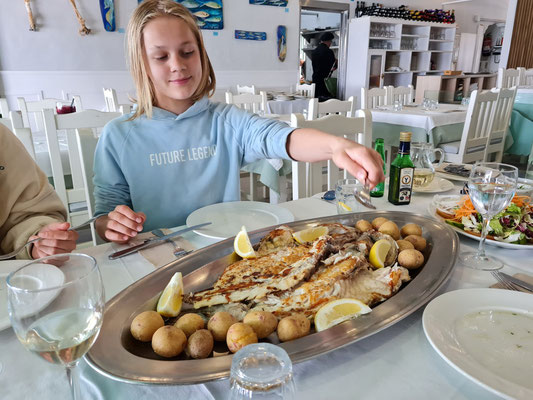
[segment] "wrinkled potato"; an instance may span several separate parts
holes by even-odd
[[[227,333],[226,342],[229,349],[232,353],[235,353],[246,345],[258,342],[258,338],[254,330],[251,326],[241,322],[237,322],[230,326]]]
[[[378,231],[381,233],[390,235],[393,239],[397,240],[401,239],[400,230],[396,224],[397,223],[395,223],[391,221],[386,221],[379,227]]]
[[[178,319],[174,325],[179,328],[185,333],[187,337],[191,336],[195,331],[205,328],[205,321],[199,314],[189,313],[182,316]]]
[[[355,227],[359,229],[360,231],[365,232],[369,230],[373,229],[372,224],[369,222],[363,219],[357,221]]]
[[[398,244],[399,250],[400,252],[406,249],[414,249],[414,245],[409,241],[405,240],[401,239],[403,240],[397,240],[396,243]]]
[[[167,326],[160,327],[154,334],[152,338],[152,347],[155,353],[163,357],[169,358],[177,356],[185,349],[187,342],[187,338],[184,332],[180,329],[172,325],[165,325]]]
[[[401,228],[400,232],[402,237],[406,237],[410,235],[413,235],[422,236],[422,229],[419,225],[412,223],[408,223]]]
[[[372,222],[372,226],[376,229],[378,230],[381,226],[383,224],[388,221],[390,221],[386,218],[382,217],[376,217]]]
[[[422,266],[424,262],[424,258],[423,254],[419,251],[415,249],[407,249],[400,252],[398,256],[398,263],[402,266],[408,269],[414,269],[418,268]]]
[[[230,313],[222,311],[218,311],[208,320],[208,329],[212,334],[215,341],[226,341],[226,337],[228,330],[230,326],[237,322],[236,318],[231,315]]]
[[[282,342],[293,340],[304,336],[308,334],[310,330],[310,321],[304,315],[300,314],[294,314],[284,318],[279,321],[277,329],[277,333],[279,338]]]
[[[410,235],[404,238],[404,240],[406,240],[412,243],[415,249],[419,251],[423,251],[426,247],[427,244],[426,239],[420,236],[416,235]]]
[[[196,359],[200,359],[207,358],[211,353],[213,349],[214,345],[214,340],[212,335],[210,331],[206,329],[199,329],[190,335],[188,339],[187,345],[185,350],[188,355],[192,358]]]
[[[257,335],[258,338],[261,339],[266,337],[276,330],[278,323],[277,319],[271,312],[263,311],[251,311],[244,317],[243,322],[246,324],[251,326]]]
[[[132,336],[136,339],[140,341],[147,342],[151,341],[154,334],[160,327],[164,326],[164,321],[161,315],[155,311],[145,311],[136,316],[133,320],[131,324],[130,329]]]

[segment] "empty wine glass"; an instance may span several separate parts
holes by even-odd
[[[464,253],[461,258],[463,264],[474,269],[487,270],[496,270],[502,268],[503,262],[485,255],[485,241],[488,231],[490,222],[493,217],[507,207],[514,196],[517,187],[518,169],[510,165],[499,163],[489,163],[481,162],[474,165],[471,170],[468,181],[469,195],[473,205],[482,218],[482,230],[481,237],[477,253],[471,252]]]
[[[51,363],[65,366],[73,400],[81,398],[76,367],[79,360],[89,349],[96,339],[102,323],[104,307],[104,290],[101,275],[94,258],[83,254],[59,254],[32,261],[13,272],[7,277],[8,301],[8,312],[14,330],[20,342],[30,351]]]

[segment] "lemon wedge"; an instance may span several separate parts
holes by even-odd
[[[256,256],[255,252],[253,248],[247,233],[245,226],[242,226],[240,231],[236,236],[234,242],[234,250],[237,254],[243,258],[255,258]]]
[[[176,317],[179,313],[182,306],[183,288],[182,273],[177,271],[173,276],[165,288],[161,296],[158,301],[156,311],[161,315],[165,317]]]
[[[315,316],[314,321],[315,328],[318,332],[329,328],[347,320],[355,318],[360,315],[369,313],[372,310],[367,305],[357,299],[349,298],[342,298],[327,303],[318,310]]]
[[[385,239],[381,239],[374,243],[370,251],[369,256],[369,260],[372,265],[376,268],[383,268],[385,264],[386,257],[391,247],[391,243]]]
[[[328,228],[325,226],[316,226],[293,233],[293,237],[298,243],[303,244],[313,242],[320,237],[328,233]]]
[[[352,211],[351,207],[344,203],[345,202],[339,201],[338,204],[340,207],[346,211]]]

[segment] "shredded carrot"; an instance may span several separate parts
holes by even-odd
[[[454,209],[455,217],[451,219],[458,222],[462,222],[462,217],[467,217],[473,214],[477,214],[478,213],[471,201],[470,196],[464,196],[461,200],[460,205],[455,211]],[[531,200],[529,196],[525,196],[515,195],[512,200],[512,202],[521,208],[525,207],[529,213],[532,209],[530,202]]]

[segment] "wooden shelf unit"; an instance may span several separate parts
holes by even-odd
[[[456,75],[418,76],[416,84],[415,103],[421,103],[425,95],[426,91],[439,92],[439,101],[452,102],[460,100],[455,100],[455,96],[460,85],[462,85],[462,97],[468,97],[473,84],[477,84],[477,88],[483,90],[491,89],[496,86],[497,73],[491,74],[478,74]]]

